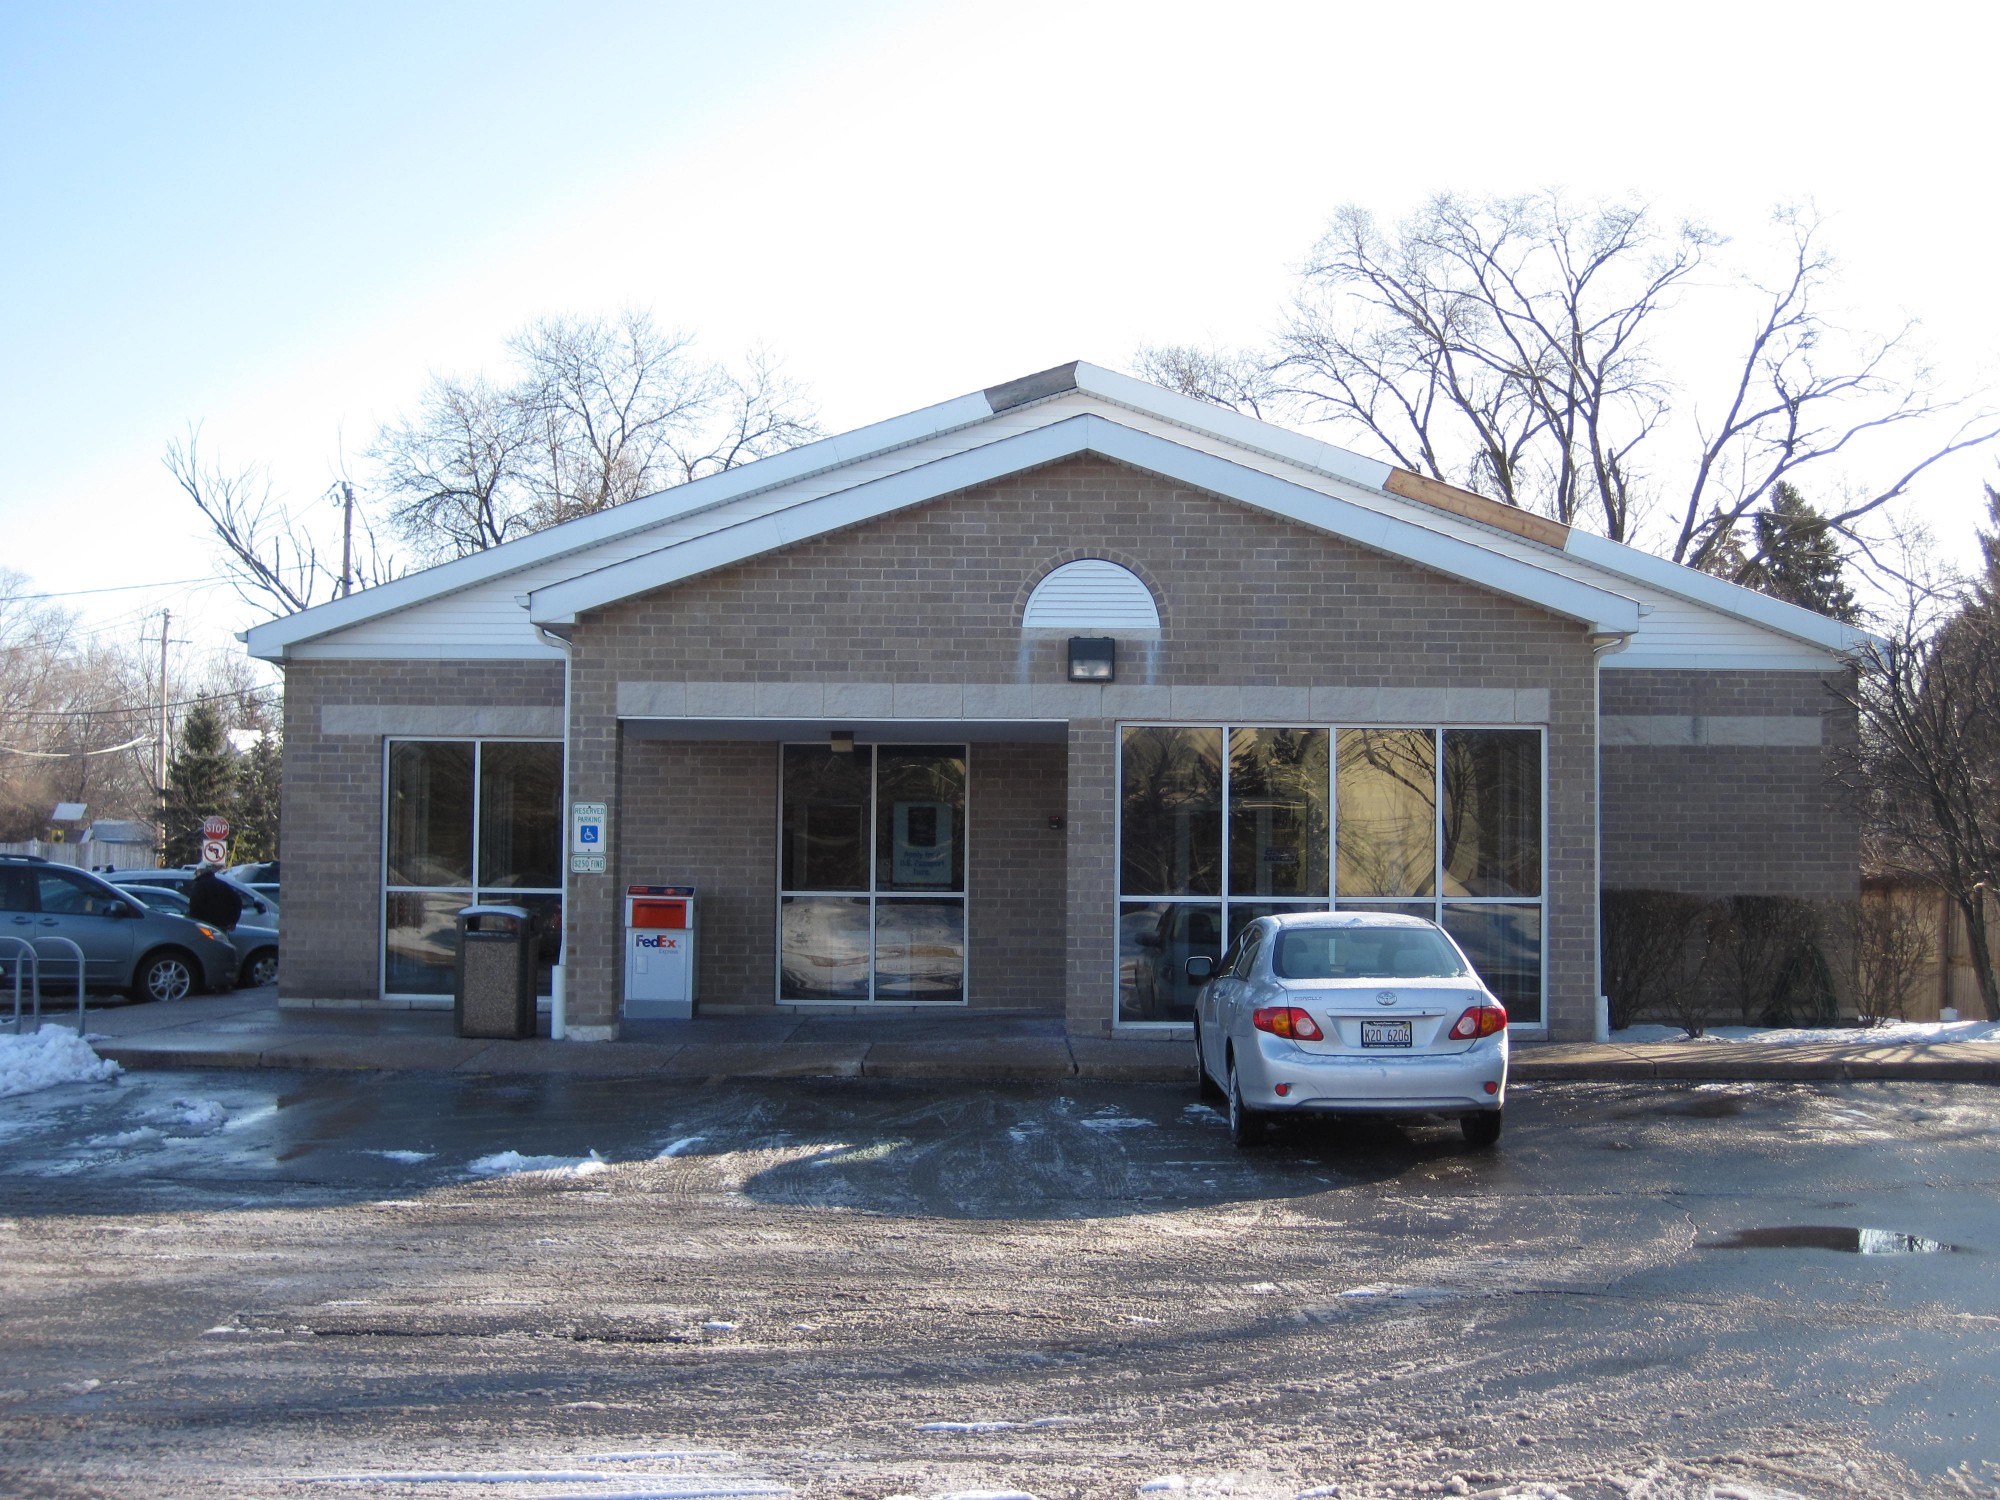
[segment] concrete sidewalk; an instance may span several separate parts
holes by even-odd
[[[683,1081],[719,1078],[862,1077],[991,1082],[1080,1078],[1193,1083],[1188,1041],[1068,1037],[1059,1016],[980,1013],[723,1017],[629,1024],[625,1040],[604,1044],[478,1040],[455,1037],[449,1010],[281,1009],[269,988],[166,1004],[98,1004],[88,1011],[88,1029],[100,1054],[130,1068],[258,1067],[664,1078]],[[1511,1079],[1608,1081],[1909,1080],[2000,1083],[2000,1046],[1878,1046],[1857,1035],[1855,1043],[1780,1045],[1715,1041],[1637,1044],[1515,1043]],[[51,1021],[74,1023],[74,1010],[44,1012]]]

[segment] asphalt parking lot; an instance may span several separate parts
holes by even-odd
[[[264,1072],[155,1072],[0,1101],[0,1271],[7,1289],[0,1397],[0,1491],[18,1495],[723,1496],[1470,1494],[1597,1496],[2000,1495],[1999,1092],[1947,1084],[1541,1084],[1516,1092],[1499,1149],[1468,1153],[1455,1128],[1357,1123],[1296,1130],[1245,1156],[1189,1089],[1160,1085],[957,1087],[862,1080],[717,1084]]]

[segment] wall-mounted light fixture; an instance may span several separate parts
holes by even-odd
[[[1068,680],[1075,682],[1109,682],[1115,680],[1116,644],[1114,637],[1071,637],[1068,641]]]
[[[830,745],[832,753],[845,755],[854,753],[855,741],[854,731],[850,729],[836,729],[831,732]]]

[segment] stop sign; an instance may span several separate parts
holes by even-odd
[[[211,815],[202,822],[201,831],[204,839],[213,840],[227,839],[230,826],[224,817]]]

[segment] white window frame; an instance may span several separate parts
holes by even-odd
[[[777,1006],[823,1009],[857,1008],[932,1011],[970,1008],[973,976],[971,911],[973,875],[971,844],[973,761],[970,744],[945,740],[898,742],[869,742],[868,889],[837,891],[787,890],[784,886],[784,750],[794,745],[824,749],[824,741],[789,741],[780,743],[775,817],[777,858],[773,872],[775,895],[772,991]],[[965,769],[963,880],[959,890],[933,892],[881,892],[876,889],[879,824],[879,752],[919,747],[955,748],[964,759]],[[954,897],[963,903],[963,954],[961,970],[961,998],[956,1001],[924,1001],[901,998],[877,999],[875,991],[874,939],[876,905],[881,900],[923,899],[927,896]],[[870,953],[867,999],[803,999],[786,997],[783,992],[783,934],[784,902],[786,897],[867,900]]]
[[[378,904],[375,938],[378,964],[377,990],[380,1000],[406,1002],[415,1007],[450,1007],[453,996],[410,992],[391,992],[387,986],[387,903],[392,894],[436,895],[469,894],[468,905],[490,898],[504,901],[508,895],[557,896],[559,905],[566,894],[560,884],[549,888],[483,888],[478,885],[480,846],[480,818],[484,744],[533,744],[557,747],[560,761],[563,740],[529,736],[448,736],[400,735],[383,737],[381,756],[381,792],[379,818]],[[390,761],[393,745],[408,744],[468,744],[473,746],[473,766],[470,886],[390,886],[387,869],[389,824]],[[565,832],[559,820],[557,831],[559,848],[566,848]],[[567,765],[561,768],[565,807],[567,803]]]
[[[1133,720],[1114,723],[1114,834],[1110,1000],[1114,1031],[1145,1035],[1187,1031],[1192,1021],[1125,1021],[1119,1010],[1120,967],[1118,946],[1123,908],[1129,903],[1219,906],[1223,914],[1222,931],[1227,938],[1230,905],[1282,906],[1301,911],[1349,910],[1428,904],[1432,920],[1442,926],[1444,908],[1476,906],[1536,906],[1541,914],[1540,1018],[1534,1022],[1509,1023],[1511,1032],[1536,1039],[1547,1035],[1549,926],[1548,866],[1549,778],[1547,725],[1469,722],[1410,723],[1376,722],[1325,724],[1207,720]],[[1289,730],[1319,730],[1329,734],[1328,817],[1328,897],[1231,897],[1229,888],[1230,736],[1235,730]],[[1123,798],[1124,736],[1131,729],[1216,729],[1222,736],[1221,817],[1221,892],[1214,896],[1128,896],[1123,889]],[[1435,765],[1433,849],[1433,894],[1428,897],[1339,897],[1338,892],[1338,733],[1351,730],[1400,730],[1432,733]],[[1541,780],[1539,843],[1540,870],[1538,896],[1455,897],[1444,895],[1443,812],[1444,736],[1445,732],[1499,730],[1538,734]]]

